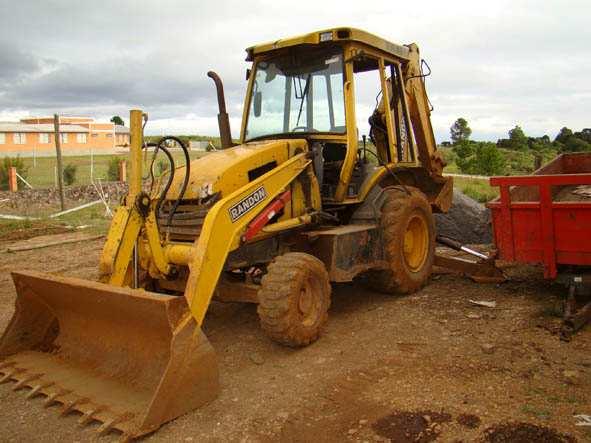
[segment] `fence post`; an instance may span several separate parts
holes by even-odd
[[[16,167],[9,167],[8,172],[8,182],[9,190],[13,192],[17,191],[18,190],[17,177],[17,172]]]
[[[119,181],[122,182],[126,182],[126,161],[124,160],[120,160],[119,165]]]
[[[57,179],[59,189],[60,205],[62,211],[65,210],[65,202],[63,184],[63,170],[62,159],[61,146],[59,122],[59,118],[58,114],[54,114],[54,125],[55,139],[55,143],[57,162]]]
[[[93,179],[94,174],[94,170],[93,153],[93,149],[91,146],[90,151],[90,180],[92,184],[94,181],[94,177]]]

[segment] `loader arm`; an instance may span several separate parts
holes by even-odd
[[[249,223],[275,198],[291,184],[307,167],[311,167],[311,160],[307,159],[306,153],[300,153],[260,177],[237,190],[215,204],[208,213],[205,219],[200,236],[196,241],[189,266],[190,271],[184,295],[194,318],[200,327],[203,321],[228,254],[240,246],[241,234]],[[258,193],[260,199],[240,216],[236,212],[232,216],[232,209],[252,197]]]

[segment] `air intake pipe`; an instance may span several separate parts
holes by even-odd
[[[229,118],[228,114],[226,111],[225,99],[222,80],[215,72],[210,71],[206,74],[214,81],[216,87],[219,110],[218,117],[218,123],[222,149],[225,149],[234,146],[232,141]]]

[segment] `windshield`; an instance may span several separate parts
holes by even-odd
[[[345,133],[345,125],[342,49],[332,49],[310,54],[309,50],[302,54],[294,53],[268,61],[261,61],[256,64],[254,83],[251,96],[246,130],[246,140],[271,135],[301,132],[311,133],[316,132]]]

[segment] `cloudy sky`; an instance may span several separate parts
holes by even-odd
[[[0,109],[0,122],[30,115],[61,113],[93,116],[105,120],[118,113],[126,119],[130,108],[139,107],[150,113],[149,133],[180,133],[217,134],[215,90],[206,72],[213,68],[224,80],[234,135],[238,133],[245,88],[245,46],[333,26],[360,27],[397,43],[417,42],[433,73],[426,82],[434,108],[433,123],[438,141],[449,139],[449,127],[458,116],[467,118],[473,130],[473,138],[496,140],[518,123],[529,135],[555,135],[563,125],[576,129],[591,127],[589,112],[591,105],[591,25],[591,3],[587,0],[504,1],[486,2],[464,1],[368,1],[350,3],[341,0],[255,1],[196,0],[190,1],[118,1],[0,0]],[[361,108],[369,111],[372,103],[366,99]],[[364,132],[364,115],[359,129]]]

